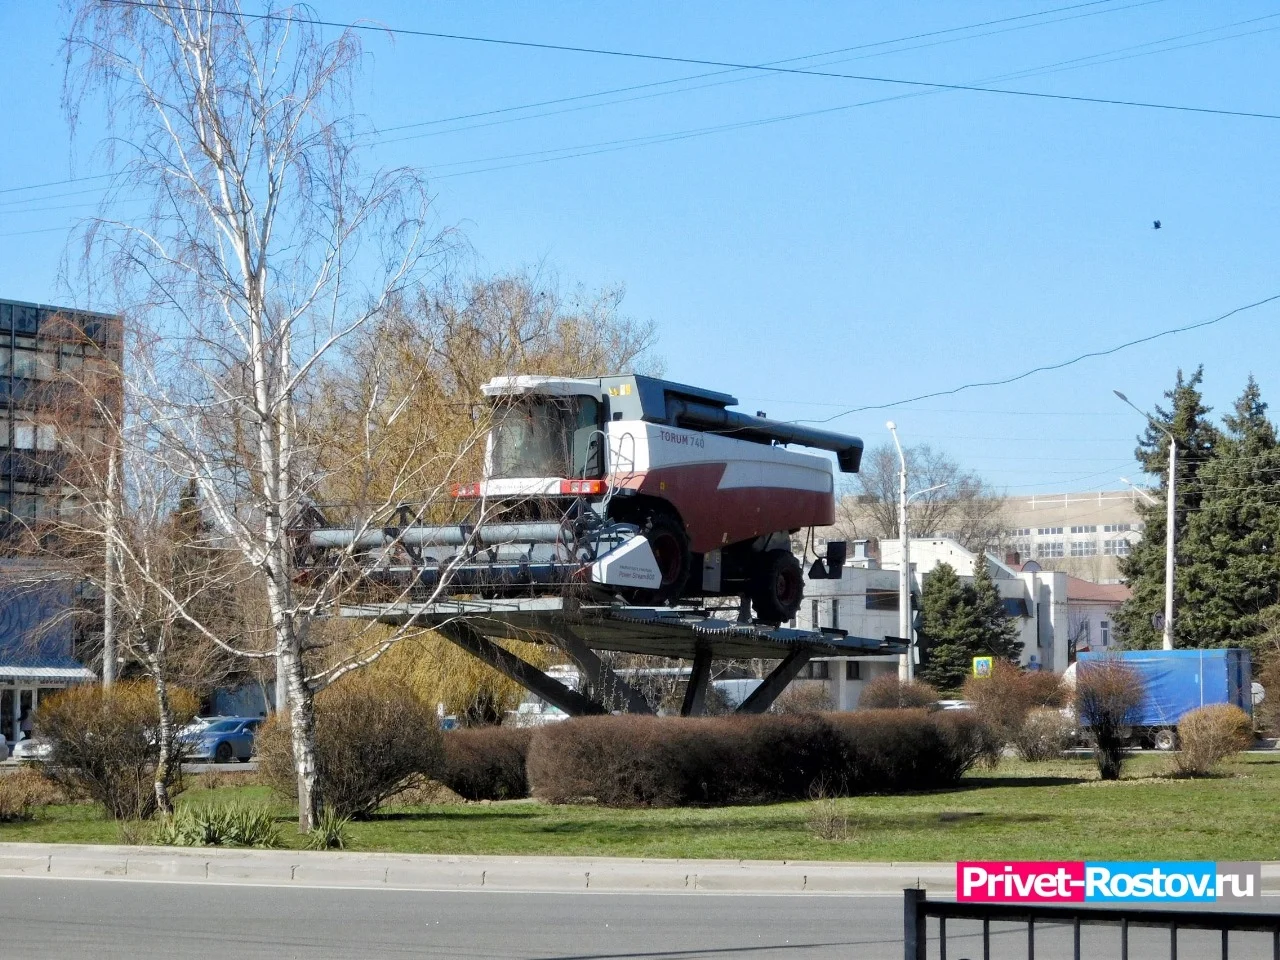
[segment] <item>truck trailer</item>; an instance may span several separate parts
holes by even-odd
[[[1173,750],[1177,744],[1176,726],[1184,715],[1199,707],[1217,704],[1231,704],[1252,715],[1251,660],[1247,650],[1231,649],[1146,650],[1109,653],[1082,653],[1071,669],[1077,672],[1087,671],[1091,664],[1119,660],[1142,680],[1145,696],[1134,720],[1132,738],[1162,750]]]

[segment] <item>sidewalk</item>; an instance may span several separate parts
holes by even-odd
[[[851,863],[706,860],[674,860],[574,857],[435,856],[431,855],[9,843],[0,843],[0,877],[38,877],[212,883],[477,891],[792,894],[900,895],[903,888],[920,885],[938,896],[954,894],[954,863]]]

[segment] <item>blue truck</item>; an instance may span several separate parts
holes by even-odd
[[[1091,662],[1118,659],[1135,672],[1143,682],[1145,696],[1134,723],[1132,739],[1149,744],[1157,749],[1170,750],[1177,746],[1176,726],[1185,714],[1202,706],[1214,704],[1231,704],[1252,715],[1253,698],[1250,654],[1244,649],[1161,650],[1126,651],[1111,653],[1081,653],[1076,670],[1087,671]]]

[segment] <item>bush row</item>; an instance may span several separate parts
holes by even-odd
[[[998,748],[985,723],[966,712],[937,713],[897,709],[804,715],[770,715],[688,719],[629,716],[580,718],[540,730],[531,745],[526,768],[533,795],[549,802],[568,802],[589,797],[606,806],[669,806],[750,803],[807,798],[819,792],[832,795],[936,789],[955,784],[966,770]]]

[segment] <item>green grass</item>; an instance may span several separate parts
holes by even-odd
[[[551,806],[530,802],[451,805],[387,810],[369,821],[350,825],[348,850],[462,854],[587,855],[706,858],[852,860],[1061,859],[1163,859],[1280,860],[1280,759],[1253,754],[1226,768],[1222,777],[1196,780],[1166,779],[1169,758],[1149,755],[1133,759],[1119,783],[1100,783],[1086,759],[1034,765],[1007,761],[995,772],[975,771],[957,789],[921,794],[851,798],[836,802],[851,822],[847,840],[825,841],[817,838],[808,824],[811,803],[676,810],[612,810],[588,806]],[[91,806],[52,807],[34,822],[0,825],[0,841],[120,842],[118,826],[101,819]],[[283,822],[293,810],[273,800],[265,787],[227,787],[189,790],[180,803],[274,802]],[[301,839],[284,823],[284,840],[289,846],[301,846]]]

